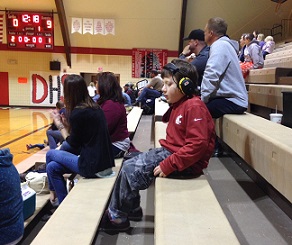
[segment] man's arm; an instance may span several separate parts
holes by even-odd
[[[220,44],[213,48],[210,52],[210,56],[207,62],[203,77],[202,83],[201,86],[201,98],[206,104],[209,100],[209,99],[212,95],[216,95],[218,88],[219,90],[220,83],[223,78],[223,76],[227,69],[230,63],[230,59],[227,54],[230,52],[226,52],[225,47],[226,49],[225,44]],[[231,45],[227,43],[226,41],[226,45]]]

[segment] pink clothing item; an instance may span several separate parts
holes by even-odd
[[[187,168],[190,168],[193,173],[196,174],[202,173],[202,170],[207,167],[210,158],[214,149],[215,136],[216,137],[213,120],[204,102],[201,101],[199,97],[195,97],[188,99],[184,98],[172,106],[172,107],[163,118],[164,121],[169,121],[166,132],[166,140],[161,139],[160,142],[161,146],[173,153],[159,164],[164,174],[168,175],[174,171],[182,171]]]

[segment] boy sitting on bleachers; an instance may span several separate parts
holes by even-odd
[[[140,204],[140,197],[139,190],[147,189],[156,177],[194,178],[203,174],[203,169],[207,167],[210,158],[214,149],[215,133],[213,120],[207,108],[198,95],[197,84],[198,76],[195,68],[189,63],[183,60],[176,59],[164,67],[162,73],[164,84],[162,91],[167,101],[171,105],[169,109],[163,117],[163,121],[168,123],[166,134],[166,140],[159,140],[162,147],[152,149],[126,161],[124,163],[116,182],[112,195],[109,206],[103,217],[100,228],[101,230],[110,231],[127,231],[130,227],[130,220],[138,221],[142,219],[143,214]]]

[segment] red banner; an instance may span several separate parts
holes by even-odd
[[[0,13],[0,43],[4,42],[3,41],[3,29],[4,15]]]
[[[167,63],[167,50],[155,49],[133,49],[132,52],[132,77],[135,78],[149,78],[150,76],[150,71],[154,69],[155,70],[161,71],[162,67]]]

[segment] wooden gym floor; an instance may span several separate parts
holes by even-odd
[[[0,148],[9,148],[11,153],[13,154],[13,161],[14,165],[16,165],[33,154],[39,151],[39,148],[35,148],[27,151],[26,144],[31,144],[44,143],[44,139],[47,139],[46,134],[46,130],[50,125],[52,121],[50,118],[50,110],[52,109],[47,108],[33,109],[29,108],[11,107],[0,107]]]

